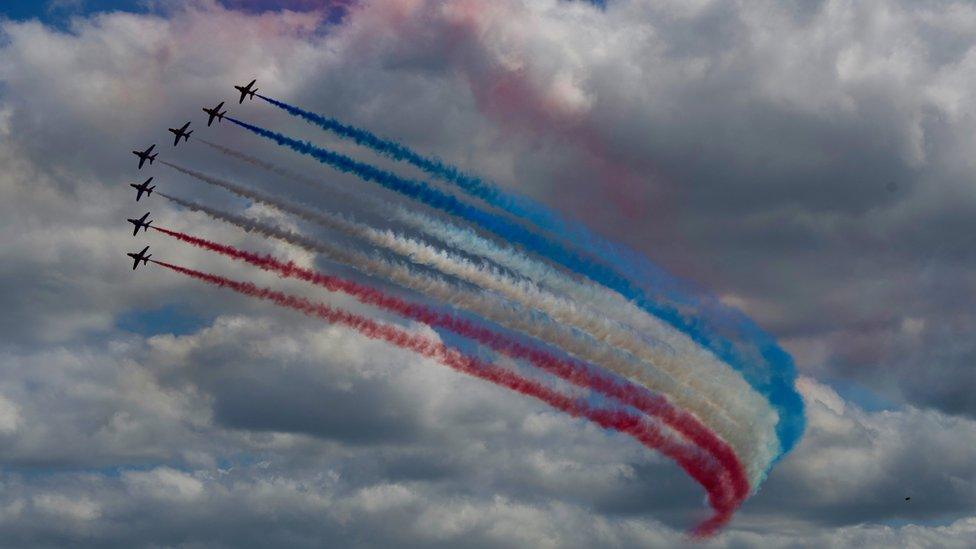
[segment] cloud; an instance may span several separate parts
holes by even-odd
[[[200,498],[204,492],[204,486],[201,481],[188,474],[166,467],[158,467],[148,472],[128,471],[123,474],[124,481],[131,491],[138,493],[143,493],[152,498],[182,502],[189,502]]]
[[[14,403],[0,395],[0,433],[5,434],[12,434],[17,430],[21,423],[21,417],[19,407]]]
[[[56,494],[42,494],[33,497],[33,506],[39,511],[49,515],[56,520],[66,519],[81,522],[92,521],[100,517],[100,507],[92,501],[86,499],[72,500],[64,496]]]
[[[962,517],[975,502],[973,497],[976,475],[968,464],[975,456],[976,422],[916,408],[894,411],[867,412],[841,398],[835,391],[806,377],[799,382],[809,410],[809,430],[797,452],[775,469],[765,489],[767,498],[756,499],[755,506],[761,515],[766,504],[773,513],[776,505],[790,501],[790,505],[805,509],[803,516],[837,526],[898,520],[928,521],[947,516]]]
[[[335,39],[344,55],[321,58],[307,67],[312,77],[285,93],[296,101],[402,139],[560,206],[595,227],[643,251],[677,273],[718,290],[728,301],[740,304],[797,350],[801,368],[814,375],[850,377],[896,400],[973,417],[972,380],[966,373],[974,355],[965,345],[943,343],[976,327],[971,300],[973,257],[964,235],[972,233],[976,202],[971,181],[975,140],[970,130],[975,51],[969,39],[976,15],[967,3],[902,2],[736,3],[613,2],[603,11],[581,4],[506,1],[494,3],[393,2],[362,8]],[[898,331],[913,318],[945,336],[912,340],[918,355],[906,360]],[[422,85],[405,78],[394,104],[384,104],[385,74],[391,65],[400,74],[424,73]],[[449,136],[447,145],[428,143],[432,134]],[[920,369],[918,361],[937,355],[936,365]],[[813,346],[826,352],[810,357],[799,351]],[[360,100],[347,109],[339,106],[351,94]],[[329,80],[343,81],[341,93]],[[363,82],[353,94],[349,82]]]
[[[262,89],[406,142],[563,208],[745,308],[797,352],[810,416],[808,435],[713,546],[965,546],[974,534],[976,411],[972,392],[973,268],[972,104],[975,12],[967,3],[846,3],[610,2],[603,11],[581,3],[504,1],[500,3],[393,1],[351,7],[341,27],[324,23],[322,13],[240,13],[205,1],[152,14],[106,14],[74,20],[68,31],[5,20],[0,41],[0,231],[0,366],[0,535],[9,546],[63,545],[320,546],[324,538],[354,546],[681,546],[702,495],[675,467],[633,443],[393,349],[149,269],[131,272],[122,252],[145,242],[164,258],[313,295],[311,291],[150,236],[132,239],[122,225],[135,208],[126,185],[145,173],[170,192],[265,216],[270,213],[157,168],[139,173],[128,150],[151,143],[193,167],[296,197],[316,199],[312,191],[257,175],[193,145],[173,151],[164,128],[198,115],[200,106],[231,98],[231,84],[258,78]],[[314,259],[151,200],[146,204],[160,224],[309,263]],[[176,303],[198,318],[201,329],[141,336],[119,326],[119,318]],[[207,137],[359,190],[361,184],[218,125]],[[389,165],[255,104],[234,105],[233,113]],[[852,380],[894,401],[886,411],[868,411],[812,378]],[[348,300],[314,293],[315,297],[356,309]]]

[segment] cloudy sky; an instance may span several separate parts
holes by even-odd
[[[234,230],[153,197],[136,204],[127,185],[154,174],[160,189],[287,225],[279,213],[194,182],[157,164],[139,173],[129,151],[156,142],[168,160],[310,200],[307,189],[255,173],[194,141],[173,151],[166,128],[193,120],[194,134],[388,201],[397,198],[222,123],[208,129],[199,107],[227,100],[232,115],[345,151],[363,153],[257,100],[238,106],[232,86],[257,77],[261,91],[402,141],[551,206],[747,312],[794,356],[807,415],[807,432],[720,534],[699,547],[968,547],[976,537],[976,346],[976,7],[969,2],[936,1],[502,0],[223,1],[17,0],[0,5],[0,517],[3,547],[262,547],[414,547],[661,547],[692,544],[685,531],[706,515],[702,491],[671,462],[626,438],[385,344],[150,267],[133,273],[123,253],[150,243],[157,257],[299,292],[309,290],[150,233],[133,240],[126,218],[149,211],[160,224],[309,264],[317,260],[305,252]],[[365,307],[334,296],[327,301],[356,312]],[[427,328],[390,318],[406,329],[441,338]],[[369,219],[354,203],[328,205]]]

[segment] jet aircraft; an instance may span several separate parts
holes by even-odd
[[[137,191],[137,196],[136,201],[138,202],[143,194],[144,193],[148,196],[152,194],[152,192],[155,188],[155,185],[149,187],[149,183],[155,178],[149,177],[146,181],[141,184],[130,183],[129,186],[135,188]]]
[[[220,110],[224,104],[224,102],[220,102],[218,105],[210,109],[206,108],[201,109],[210,116],[207,124],[209,128],[214,120],[217,119],[218,121],[222,121],[223,117],[226,113],[226,111],[220,113]]]
[[[133,236],[136,236],[141,227],[144,231],[148,231],[153,220],[146,221],[151,212],[148,212],[140,218],[136,219],[132,218],[129,218],[126,220],[134,225]]]
[[[186,131],[189,126],[192,122],[188,122],[178,129],[174,128],[170,128],[167,130],[175,135],[174,143],[174,147],[178,145],[182,137],[184,142],[188,142],[190,135],[194,130]]]
[[[239,103],[243,103],[244,99],[249,95],[252,100],[258,88],[250,89],[256,83],[256,79],[245,86],[234,86],[241,94]]]
[[[138,169],[142,168],[145,161],[148,160],[151,166],[153,162],[158,155],[158,153],[154,154],[150,154],[154,148],[156,144],[152,144],[151,146],[144,151],[132,151],[132,153],[139,157],[139,164]]]
[[[150,262],[151,254],[146,254],[149,248],[148,244],[144,249],[137,253],[135,252],[125,253],[134,260],[132,270],[136,270],[141,260],[146,266]]]

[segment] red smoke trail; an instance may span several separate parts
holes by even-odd
[[[629,435],[650,449],[658,451],[675,462],[707,490],[715,515],[695,528],[694,535],[709,536],[731,518],[732,508],[719,505],[721,486],[718,476],[699,460],[694,449],[671,440],[653,425],[623,409],[594,407],[579,399],[574,399],[531,379],[467,355],[420,335],[412,334],[353,313],[332,308],[324,304],[243,282],[151,259],[153,263],[185,275],[248,296],[270,301],[276,304],[331,323],[349,327],[372,339],[381,340],[439,362],[453,369],[537,399],[574,417],[583,417],[602,427]]]
[[[631,383],[619,381],[609,376],[599,374],[582,363],[557,358],[546,352],[527,346],[460,318],[391,296],[365,285],[300,267],[290,262],[281,262],[270,256],[257,254],[164,228],[152,227],[157,230],[184,242],[254,265],[282,276],[308,281],[334,292],[343,292],[363,302],[429,325],[447,329],[512,357],[529,361],[539,368],[584,388],[589,388],[661,420],[714,457],[727,472],[734,492],[730,498],[720,478],[709,479],[708,483],[718,491],[708,488],[713,507],[727,509],[729,516],[748,494],[749,488],[742,465],[729,446],[690,414],[674,407],[665,399]]]

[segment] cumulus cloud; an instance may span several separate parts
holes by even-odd
[[[814,375],[854,378],[890,399],[973,416],[972,349],[957,341],[974,328],[971,247],[963,235],[972,234],[976,200],[973,190],[972,86],[976,53],[970,39],[976,15],[971,4],[932,2],[859,2],[759,3],[611,2],[604,11],[579,2],[451,2],[393,2],[366,8],[343,29],[348,54],[314,61],[314,77],[292,92],[302,102],[422,145],[431,133],[455,136],[448,146],[430,144],[439,153],[561,207],[605,232],[638,248],[676,272],[718,290],[727,301],[741,305],[796,350],[801,368]],[[405,86],[396,103],[410,107],[393,120],[375,110],[385,87],[362,86],[362,102],[345,111],[326,80],[340,75],[384,73],[391,64],[401,73],[424,71],[428,88]],[[902,325],[921,320],[930,336],[903,341]],[[438,110],[447,114],[432,127],[421,123]],[[451,91],[450,108],[442,108],[443,90]],[[471,119],[472,109],[487,120]],[[905,359],[907,345],[917,353]]]
[[[272,214],[157,167],[139,173],[128,150],[157,142],[162,154],[222,176],[309,199],[311,191],[257,175],[197,145],[173,151],[164,128],[200,115],[199,108],[231,97],[231,84],[258,77],[262,89],[399,139],[555,205],[742,306],[788,343],[807,376],[800,385],[809,410],[808,435],[712,546],[725,547],[965,546],[976,534],[976,433],[973,364],[973,222],[976,212],[972,123],[975,10],[964,2],[609,2],[603,10],[583,2],[390,0],[349,7],[340,26],[328,10],[267,11],[265,4],[196,2],[151,13],[76,17],[64,31],[33,22],[0,22],[0,228],[0,366],[0,536],[8,546],[66,545],[317,546],[330,539],[351,546],[678,546],[701,505],[701,493],[675,467],[630,441],[377,343],[148,269],[131,273],[122,251],[150,243],[159,257],[270,284],[361,311],[369,309],[149,236],[131,239],[122,220],[136,212],[126,184],[154,174],[161,189],[266,217]],[[308,263],[315,259],[152,200],[144,203],[158,223]],[[357,183],[219,125],[207,137],[353,188]],[[388,165],[253,103],[233,113]],[[174,306],[197,322],[182,334],[163,324],[147,335],[126,325],[125,318]],[[872,411],[813,378],[853,380],[893,402],[886,410]]]
[[[204,491],[204,486],[201,481],[186,473],[167,467],[159,467],[147,472],[133,471],[128,471],[123,474],[123,480],[132,492],[143,493],[153,498],[183,502],[193,501],[201,497]]]

